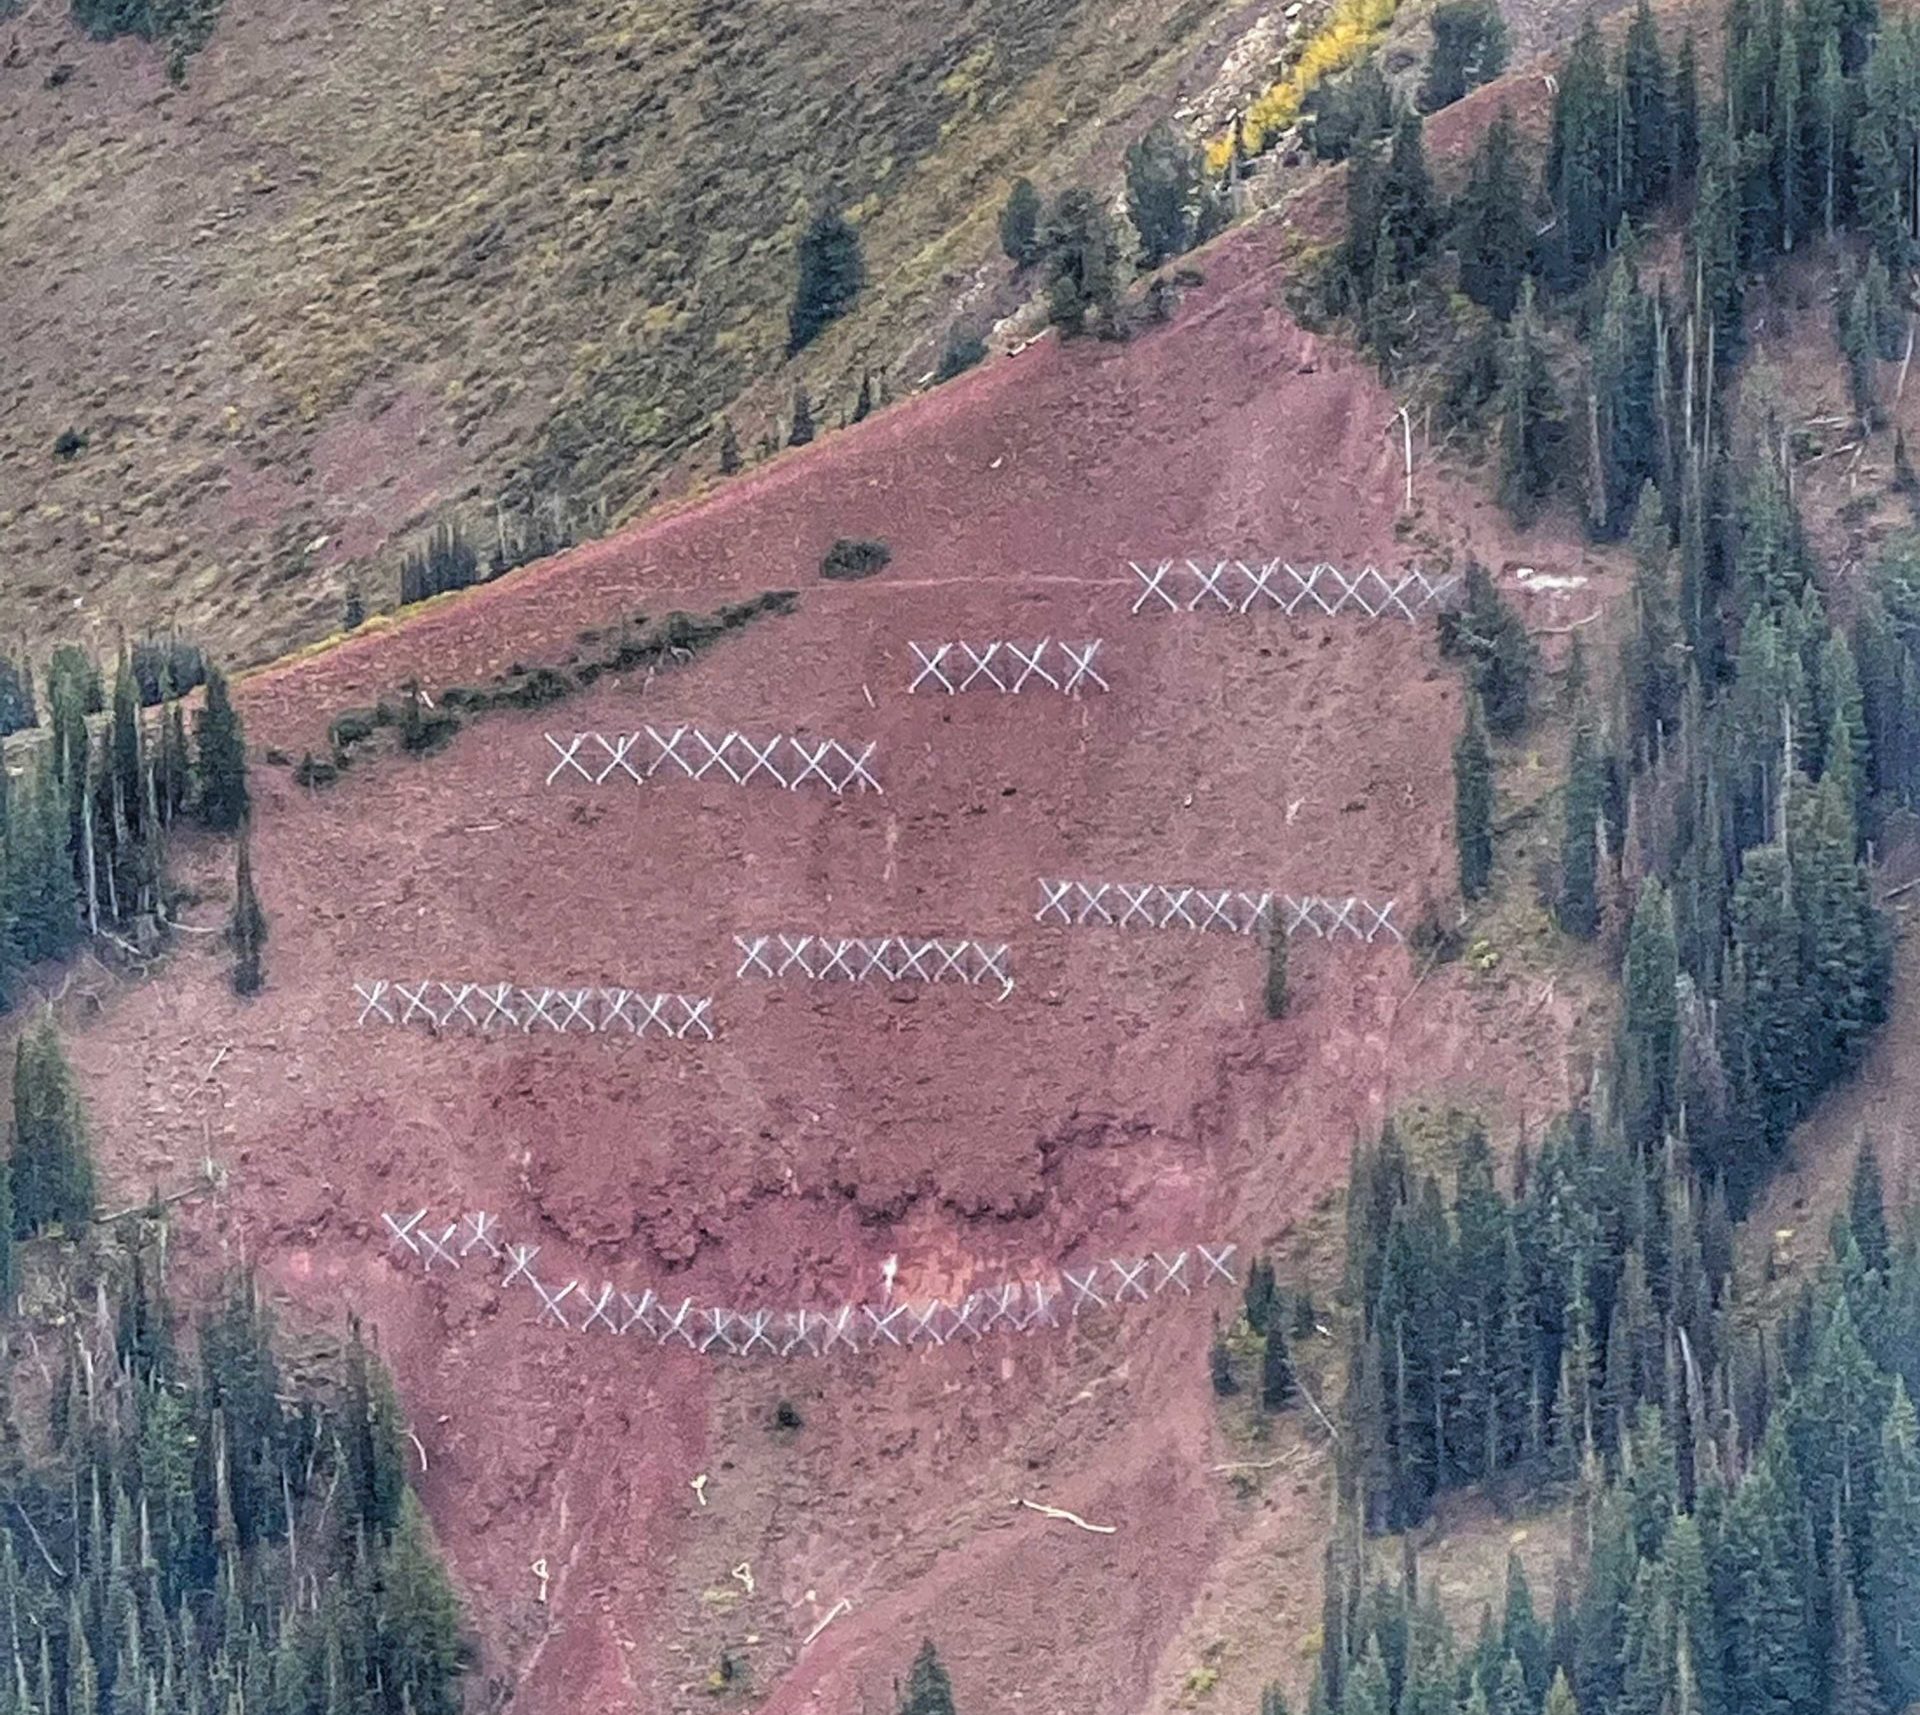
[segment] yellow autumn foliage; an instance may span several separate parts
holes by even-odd
[[[1240,125],[1246,154],[1258,155],[1298,120],[1308,94],[1323,80],[1356,64],[1382,35],[1395,16],[1399,0],[1337,0],[1322,26],[1308,41],[1285,75],[1251,103]],[[1233,136],[1230,130],[1213,139],[1207,149],[1207,164],[1212,171],[1221,172],[1232,158]]]

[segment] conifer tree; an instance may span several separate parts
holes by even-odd
[[[404,1494],[392,1542],[384,1553],[380,1576],[384,1605],[384,1623],[375,1637],[379,1679],[394,1707],[421,1715],[460,1715],[459,1674],[465,1654],[460,1628],[458,1604],[442,1564],[434,1550],[424,1514],[410,1490]]]
[[[1639,1148],[1659,1148],[1674,1114],[1678,1057],[1678,964],[1670,901],[1660,881],[1650,877],[1643,885],[1632,920],[1623,979],[1623,1008],[1619,1048],[1622,1127],[1629,1142]]]
[[[899,1706],[899,1715],[956,1715],[949,1678],[931,1638],[924,1640],[911,1666],[906,1689]]]
[[[1582,939],[1591,939],[1599,928],[1599,851],[1603,780],[1591,721],[1583,713],[1576,715],[1569,759],[1561,850],[1561,883],[1557,914],[1562,929]]]
[[[1431,113],[1457,101],[1473,89],[1496,78],[1506,67],[1508,46],[1506,25],[1496,0],[1441,0],[1430,20],[1434,43],[1419,90],[1418,105],[1422,113]]]
[[[1884,1271],[1889,1261],[1889,1238],[1880,1168],[1876,1151],[1870,1138],[1863,1136],[1857,1153],[1849,1191],[1848,1222],[1850,1236],[1859,1250],[1865,1267],[1872,1271]]]
[[[1867,1629],[1878,1682],[1896,1708],[1920,1699],[1920,1430],[1903,1382],[1897,1379],[1881,1436],[1877,1485],[1870,1518],[1866,1576],[1862,1586],[1868,1602]]]
[[[1267,959],[1263,998],[1266,1017],[1276,1020],[1285,1016],[1289,999],[1288,976],[1288,937],[1283,927],[1271,925],[1267,937]]]
[[[804,386],[796,385],[793,396],[788,445],[792,447],[804,446],[811,442],[815,434],[810,397]]]
[[[1521,281],[1516,309],[1500,347],[1499,387],[1496,399],[1499,499],[1511,518],[1523,525],[1531,521],[1541,501],[1552,491],[1559,470],[1560,402],[1547,360],[1531,279]]]
[[[1670,182],[1684,185],[1692,180],[1697,169],[1699,154],[1699,111],[1697,55],[1693,32],[1690,28],[1684,35],[1675,60],[1669,118],[1671,157]]]
[[[1087,188],[1075,186],[1062,191],[1048,213],[1043,242],[1049,269],[1049,303],[1052,322],[1068,335],[1083,333],[1091,313],[1111,314],[1117,301],[1116,250],[1111,222],[1097,197]]]
[[[865,281],[859,236],[836,208],[824,207],[816,211],[805,230],[798,249],[798,276],[789,316],[788,354],[793,355],[811,342],[829,323],[846,313]]]
[[[1674,149],[1667,67],[1648,0],[1639,0],[1625,39],[1621,71],[1623,201],[1629,209],[1643,209],[1658,203],[1668,191],[1673,168]]]
[[[1471,901],[1485,893],[1491,878],[1493,855],[1492,825],[1494,798],[1492,761],[1486,726],[1478,696],[1470,691],[1467,696],[1464,729],[1454,748],[1455,800],[1455,828],[1459,878],[1463,896]]]
[[[1633,630],[1622,650],[1622,679],[1627,712],[1627,741],[1634,758],[1657,757],[1663,734],[1671,730],[1679,715],[1682,695],[1681,641],[1670,581],[1670,551],[1665,509],[1658,489],[1649,481],[1641,490],[1630,535],[1634,555]]]
[[[1167,121],[1161,120],[1127,149],[1125,160],[1128,212],[1141,243],[1140,263],[1149,270],[1192,247],[1203,186],[1200,162]]]
[[[1580,279],[1605,255],[1616,226],[1614,100],[1597,26],[1589,13],[1568,53],[1555,94],[1546,176],[1547,192],[1560,220],[1555,233],[1559,278],[1566,284]]]
[[[237,847],[235,897],[228,928],[228,940],[235,956],[230,981],[237,995],[248,996],[258,992],[264,981],[262,955],[267,935],[267,924],[254,887],[250,858],[250,842],[243,832]]]
[[[1531,240],[1524,183],[1518,163],[1513,122],[1504,104],[1477,146],[1454,215],[1461,291],[1504,323],[1518,306]]]
[[[1294,1374],[1289,1352],[1283,1318],[1272,1315],[1266,1333],[1262,1361],[1260,1400],[1263,1407],[1269,1411],[1281,1410],[1291,1403],[1295,1390]]]
[[[1393,285],[1412,279],[1424,262],[1438,230],[1437,203],[1425,160],[1422,122],[1418,115],[1407,111],[1399,116],[1379,186],[1378,215],[1387,253],[1383,265]]]
[[[1269,1320],[1277,1314],[1278,1295],[1274,1270],[1269,1258],[1257,1256],[1250,1267],[1243,1295],[1245,1314],[1249,1325],[1255,1332],[1263,1334],[1267,1331]]]
[[[1377,1634],[1368,1637],[1365,1648],[1346,1677],[1340,1708],[1340,1715],[1393,1715],[1393,1699],[1386,1661]]]
[[[1014,182],[999,216],[999,236],[1003,253],[1020,269],[1036,260],[1040,252],[1041,202],[1032,181],[1024,176]]]
[[[23,964],[61,956],[77,941],[80,930],[76,885],[68,844],[67,819],[50,749],[44,755],[34,780],[11,795],[5,860],[14,947]]]
[[[1209,1353],[1209,1374],[1215,1394],[1222,1398],[1229,1397],[1239,1390],[1234,1372],[1231,1352],[1217,1314],[1214,1320]]]
[[[1543,1704],[1543,1715],[1579,1715],[1577,1703],[1563,1667],[1556,1672]]]
[[[204,703],[195,715],[200,817],[210,828],[227,833],[238,828],[247,816],[249,805],[245,744],[241,718],[232,704],[225,676],[216,665],[208,664]]]
[[[13,1091],[13,1121],[9,1170],[12,1188],[12,1222],[14,1237],[31,1237],[57,1226],[76,1232],[92,1220],[94,1208],[94,1174],[80,1098],[53,1019],[50,1013],[20,1038],[16,1051]]]

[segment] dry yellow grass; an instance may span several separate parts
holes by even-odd
[[[380,604],[399,549],[434,512],[463,506],[484,526],[501,494],[561,510],[582,533],[643,503],[732,401],[748,451],[803,377],[824,425],[837,421],[868,362],[910,382],[995,249],[992,224],[1008,181],[1025,171],[1046,184],[1111,165],[1119,146],[1237,8],[1225,0],[942,0],[909,9],[868,0],[555,0],[230,2],[181,91],[167,86],[160,49],[79,39],[60,0],[32,0],[6,28],[21,61],[0,84],[0,124],[14,168],[0,186],[0,323],[10,334],[0,385],[0,573],[6,629],[39,639],[177,621],[236,659],[256,659],[334,628],[350,566],[383,557],[367,593]],[[872,288],[794,367],[782,355],[794,242],[814,196],[833,189],[860,213]],[[89,444],[66,463],[51,448],[70,426]]]

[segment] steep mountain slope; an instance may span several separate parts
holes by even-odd
[[[960,0],[906,9],[850,0],[795,4],[492,0],[453,9],[342,0],[317,8],[234,0],[176,88],[156,47],[84,40],[56,0],[34,0],[0,23],[0,130],[9,167],[0,191],[0,317],[8,347],[0,398],[0,538],[12,626],[38,639],[177,623],[227,655],[250,661],[337,624],[345,572],[438,509],[463,501],[484,529],[502,500],[511,531],[535,518],[580,537],[649,492],[732,399],[767,379],[738,422],[749,447],[803,374],[829,420],[846,405],[864,364],[886,369],[972,297],[1005,184],[1022,170],[1056,181],[1103,159],[1218,62],[1243,0],[1130,0],[1117,5]],[[791,370],[782,363],[795,242],[813,200],[830,195],[861,216],[871,285],[859,309]],[[67,431],[86,439],[76,456],[54,453]]]
[[[424,1490],[478,1620],[485,1672],[528,1710],[712,1707],[709,1676],[776,1711],[880,1706],[923,1632],[937,1634],[966,1708],[1158,1709],[1175,1698],[1216,1618],[1215,1575],[1252,1558],[1297,1569],[1267,1618],[1268,1655],[1229,1663],[1222,1694],[1298,1669],[1316,1606],[1317,1452],[1252,1506],[1212,1467],[1235,1460],[1207,1392],[1205,1295],[1019,1340],[739,1366],[603,1334],[559,1336],[473,1266],[430,1276],[382,1243],[381,1210],[488,1208],[554,1272],[724,1302],[836,1304],[874,1293],[890,1255],[911,1298],[1070,1261],[1213,1240],[1311,1245],[1351,1139],[1407,1094],[1482,1107],[1506,1133],[1564,1102],[1595,986],[1522,911],[1496,929],[1498,955],[1427,971],[1399,945],[1296,941],[1292,1014],[1262,1020],[1258,945],[1217,935],[1050,928],[1034,921],[1043,874],[1395,896],[1404,922],[1450,893],[1449,762],[1460,691],[1427,626],[1300,614],[1135,616],[1128,557],[1223,553],[1432,565],[1467,552],[1594,577],[1572,595],[1534,597],[1540,624],[1586,616],[1612,579],[1573,545],[1511,538],[1490,508],[1423,467],[1407,518],[1390,401],[1364,369],[1277,308],[1284,240],[1252,230],[1217,248],[1177,321],[1125,347],[1041,345],[664,518],[242,685],[255,745],[316,746],[331,717],[418,677],[431,696],[577,650],[580,632],[777,587],[799,591],[797,612],[748,625],[684,667],[605,677],[557,707],[476,718],[435,756],[368,755],[320,792],[260,768],[254,864],[273,927],[266,995],[237,1004],[208,938],[188,936],[167,974],[75,1019],[74,1050],[121,1185],[173,1184],[210,1153],[231,1169],[220,1200],[185,1215],[179,1249],[192,1265],[244,1252],[300,1313],[361,1310],[391,1357],[420,1443]],[[355,1028],[354,980],[407,975],[631,984],[715,995],[713,1044]],[[839,799],[716,784],[548,787],[546,734],[683,723],[872,740],[885,795]],[[812,928],[834,933],[943,932],[1012,943],[1015,990],[797,987],[737,980],[734,934]],[[1099,637],[1109,694],[907,696],[914,641]],[[868,583],[821,584],[819,555],[836,535],[885,538],[893,564]],[[217,922],[225,853],[187,853]],[[1011,1509],[1019,1498],[1071,1508],[1111,1536]],[[771,1426],[784,1397],[803,1425]]]

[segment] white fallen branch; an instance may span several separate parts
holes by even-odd
[[[1013,1500],[1015,1505],[1035,1512],[1043,1516],[1068,1522],[1085,1531],[1100,1534],[1115,1534],[1117,1526],[1090,1523],[1077,1514],[1067,1510],[1017,1497]]]
[[[812,1643],[840,1613],[851,1611],[851,1604],[848,1599],[842,1597],[812,1629],[803,1641],[803,1647]]]

